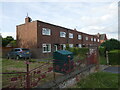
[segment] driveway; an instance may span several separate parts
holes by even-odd
[[[117,67],[111,66],[106,68],[102,71],[114,73],[119,73],[120,75],[120,67]]]

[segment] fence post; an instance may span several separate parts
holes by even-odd
[[[26,63],[27,67],[26,65],[27,72],[26,83],[26,87],[29,88],[30,88],[30,83],[29,70],[29,61],[26,61]]]
[[[68,70],[70,73],[70,58],[71,56],[69,54],[68,58],[68,62],[69,68],[68,66],[69,70]]]
[[[106,55],[107,65],[109,65],[108,53],[108,51],[106,51]]]

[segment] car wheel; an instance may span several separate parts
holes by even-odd
[[[16,59],[19,60],[21,58],[18,56],[16,56]]]

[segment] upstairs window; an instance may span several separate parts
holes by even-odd
[[[60,32],[60,37],[66,37],[66,32]]]
[[[51,44],[43,44],[42,48],[43,46],[43,53],[46,53],[51,52]]]
[[[86,37],[86,40],[88,40],[88,37]]]
[[[95,43],[96,42],[96,38],[94,38]]]
[[[45,35],[51,35],[51,30],[47,28],[42,28],[42,34]]]
[[[91,38],[91,41],[93,41],[93,38]]]
[[[73,34],[71,33],[69,33],[69,38],[73,38]]]
[[[78,39],[81,40],[82,38],[82,36],[80,35],[78,35]]]

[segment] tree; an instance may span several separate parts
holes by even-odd
[[[2,38],[2,46],[4,47],[10,43],[10,42],[14,40],[15,39],[11,36],[7,36],[6,38]]]
[[[116,49],[120,49],[120,41],[119,41],[115,39],[111,39],[109,40],[108,40],[102,43],[101,46],[102,46],[106,48],[106,51],[115,50]]]

